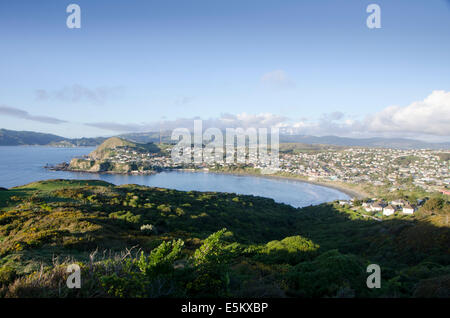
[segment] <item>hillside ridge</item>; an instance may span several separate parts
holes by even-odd
[[[389,218],[380,222],[365,218],[350,209],[331,203],[297,209],[266,198],[229,193],[182,191],[133,185],[115,186],[105,182],[89,180],[65,180],[60,179],[36,182],[0,192],[0,297],[89,297],[94,294],[100,297],[351,297],[450,297],[449,277],[450,273],[450,225],[441,222],[446,210],[434,210],[435,214],[402,218]],[[67,265],[76,262],[82,269],[83,289],[68,289],[65,284]],[[380,289],[368,289],[366,285],[366,265],[376,263],[382,268],[383,282]],[[156,283],[161,285],[155,290],[151,288]]]

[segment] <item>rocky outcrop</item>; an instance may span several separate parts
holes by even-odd
[[[135,154],[144,153],[152,153],[159,152],[160,148],[153,144],[138,144],[116,137],[108,139],[99,146],[85,158],[75,158],[71,160],[67,170],[85,172],[130,174],[149,174],[154,173],[151,167],[145,166],[145,164],[137,164],[133,159],[127,161],[119,160],[116,157],[118,153],[125,151],[128,157],[131,152]]]
[[[69,166],[69,170],[71,170],[78,171],[76,170],[82,171],[86,171],[90,170],[95,163],[95,160],[82,159],[78,159],[76,158],[71,160]]]
[[[129,164],[115,163],[108,161],[97,160],[89,159],[72,159],[69,166],[68,170],[74,171],[95,172],[101,172],[124,173],[128,173],[132,172],[134,167]]]

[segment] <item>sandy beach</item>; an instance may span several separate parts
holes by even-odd
[[[314,181],[298,177],[288,176],[273,175],[269,175],[253,173],[227,172],[221,171],[211,171],[188,169],[182,169],[183,171],[190,172],[202,172],[207,173],[226,174],[240,176],[249,176],[265,178],[274,179],[285,179],[295,181],[308,183],[326,187],[335,189],[340,191],[348,195],[353,198],[360,199],[367,198],[369,194],[346,187],[344,185],[335,183],[327,182]]]

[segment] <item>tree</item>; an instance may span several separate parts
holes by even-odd
[[[210,235],[195,252],[191,260],[194,267],[194,279],[187,284],[188,293],[192,296],[213,297],[223,297],[228,295],[229,277],[229,257],[230,255],[225,248],[225,243],[221,240],[226,230],[225,228]]]

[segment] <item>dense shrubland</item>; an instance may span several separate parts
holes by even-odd
[[[450,203],[442,198],[430,199],[417,216],[390,219],[380,222],[365,218],[359,213],[334,204],[327,204],[299,209],[263,198],[222,193],[183,192],[172,190],[131,185],[117,187],[104,182],[55,180],[39,182],[0,192],[0,296],[7,297],[407,297],[426,297],[449,296],[450,254],[450,230],[446,220]],[[366,287],[366,266],[372,263],[380,264],[382,271],[382,289],[371,290]],[[82,289],[67,289],[67,264],[79,263],[82,273]]]

